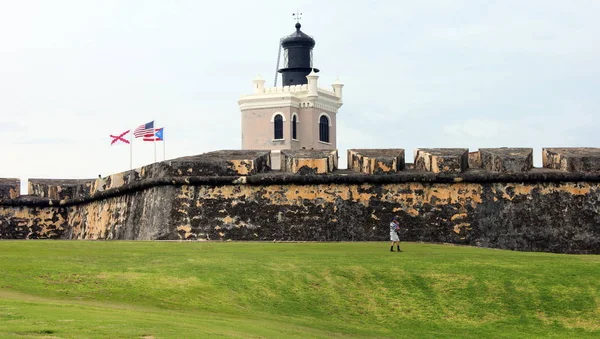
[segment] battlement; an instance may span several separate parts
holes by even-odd
[[[331,85],[331,89],[326,89],[318,87],[318,76],[312,73],[307,76],[309,83],[287,86],[265,87],[265,80],[259,76],[253,80],[253,94],[242,95],[238,101],[241,110],[259,107],[263,108],[268,107],[288,106],[296,103],[288,102],[292,99],[297,100],[306,100],[312,102],[319,101],[321,105],[328,106],[329,111],[335,112],[342,104],[342,90],[343,84],[338,80]],[[261,103],[256,107],[257,102]]]
[[[270,87],[265,87],[261,89],[257,89],[254,94],[244,96],[242,97],[254,96],[262,94],[278,94],[289,93],[294,94],[300,96],[308,96],[309,90],[307,83],[303,85],[286,86]],[[322,88],[317,88],[317,93],[320,95],[325,95],[331,98],[339,98],[334,91]]]
[[[270,151],[244,151],[230,150],[205,153],[200,155],[184,157],[156,163],[129,171],[112,174],[105,177],[93,179],[29,179],[28,186],[28,193],[30,197],[62,201],[70,199],[82,199],[103,191],[113,190],[137,183],[162,178],[187,177],[217,177],[246,176],[264,172],[270,170]],[[0,179],[0,199],[17,199],[20,195],[20,179]]]
[[[339,97],[334,91],[322,88],[318,88],[318,92],[328,95],[332,97]]]
[[[600,148],[545,148],[543,151],[542,156],[544,167],[563,171],[576,172],[583,172],[600,171]]]
[[[95,190],[94,184],[96,179],[29,179],[28,184],[28,191],[29,195],[47,199],[59,200],[81,198],[88,196]]]
[[[20,196],[20,180],[13,178],[0,178],[0,199],[14,199]]]
[[[346,170],[338,170],[338,150],[281,150],[281,171],[271,170],[272,158],[269,150],[225,150],[184,157],[156,163],[129,171],[114,174],[98,179],[29,179],[28,186],[29,199],[54,200],[62,201],[84,199],[105,191],[118,194],[118,189],[124,189],[133,185],[179,184],[194,181],[200,183],[213,184],[233,182],[244,176],[243,182],[257,184],[264,182],[280,182],[294,180],[290,175],[307,177],[301,181],[332,182],[339,180],[369,182],[406,182],[459,180],[468,182],[495,181],[557,181],[598,180],[600,176],[600,148],[544,148],[542,152],[543,168],[533,168],[533,150],[529,148],[484,148],[471,153],[467,148],[415,149],[413,163],[405,163],[405,149],[351,149],[347,151],[348,166]],[[0,201],[20,199],[20,179],[0,179]],[[389,178],[381,179],[382,174]]]
[[[281,169],[285,172],[304,175],[325,174],[331,173],[337,169],[338,157],[337,150],[283,150],[281,153]]]
[[[350,149],[347,158],[348,163],[347,168],[359,172],[369,174],[376,174],[395,173],[402,170],[406,167],[405,162],[404,149],[365,149],[361,150],[355,149]]]
[[[308,91],[308,86],[309,85],[306,84],[302,85],[287,86],[269,87],[265,87],[263,92],[261,93],[276,93],[295,92]]]

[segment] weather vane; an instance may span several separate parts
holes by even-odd
[[[297,12],[293,14],[292,14],[294,18],[297,22],[298,24],[301,19],[302,13],[300,13],[297,9]]]

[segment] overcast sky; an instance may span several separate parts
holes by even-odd
[[[541,167],[541,148],[552,146],[600,146],[599,126],[600,100],[600,19],[600,1],[529,0],[479,1],[438,0],[424,1],[66,1],[1,1],[0,11],[0,177],[21,178],[24,193],[27,178],[89,178],[129,170],[129,146],[110,146],[110,136],[155,119],[158,128],[164,126],[167,158],[241,147],[240,113],[236,102],[241,95],[252,92],[252,79],[259,74],[273,85],[279,38],[295,31],[292,14],[298,8],[303,13],[302,30],[316,39],[314,66],[321,69],[319,86],[328,89],[337,76],[344,84],[344,105],[338,113],[338,147],[344,168],[347,148],[405,148],[409,163],[415,147],[467,147],[472,151],[482,147],[534,147],[534,163]],[[133,163],[135,168],[154,162],[153,143],[134,142]],[[158,159],[162,161],[162,144],[158,145]]]

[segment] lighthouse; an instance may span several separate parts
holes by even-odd
[[[280,86],[266,87],[265,80],[258,76],[252,82],[252,93],[241,96],[238,102],[241,111],[242,131],[242,149],[271,150],[273,169],[277,169],[279,151],[285,149],[336,149],[336,133],[337,113],[342,104],[342,84],[339,80],[333,83],[329,90],[319,87],[319,70],[313,66],[313,50],[316,44],[315,39],[301,31],[302,25],[297,22],[293,33],[280,39],[280,47],[283,51],[283,66],[277,70],[283,80]]]
[[[300,84],[307,84],[307,80],[306,76],[312,72],[317,73],[318,69],[313,68],[313,49],[315,45],[315,40],[311,37],[301,31],[301,25],[299,22],[295,24],[296,31],[290,35],[281,39],[281,47],[284,51],[284,63],[283,67],[277,71],[282,74],[282,79],[283,85],[292,86]]]

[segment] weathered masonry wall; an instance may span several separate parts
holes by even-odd
[[[402,238],[406,241],[442,242],[518,250],[572,253],[600,253],[600,172],[591,161],[585,161],[586,171],[553,169],[536,169],[529,166],[531,155],[528,149],[480,150],[480,168],[468,168],[471,156],[466,149],[438,150],[417,150],[415,157],[427,157],[415,162],[415,169],[406,169],[403,150],[349,150],[350,170],[336,170],[330,152],[315,152],[313,160],[307,151],[287,151],[283,160],[290,172],[271,172],[268,152],[216,152],[202,156],[183,158],[108,177],[105,191],[97,191],[97,181],[81,180],[82,189],[71,189],[73,197],[57,196],[54,200],[47,197],[27,196],[0,200],[0,239],[47,238],[70,239],[160,239],[357,241],[389,239],[389,219],[398,214],[405,229]],[[37,187],[38,192],[58,192],[51,188]],[[560,157],[552,155],[553,164],[561,163]],[[80,194],[85,189],[90,191],[89,195]],[[325,169],[329,169],[329,174],[319,174]],[[71,186],[79,183],[68,181]]]

